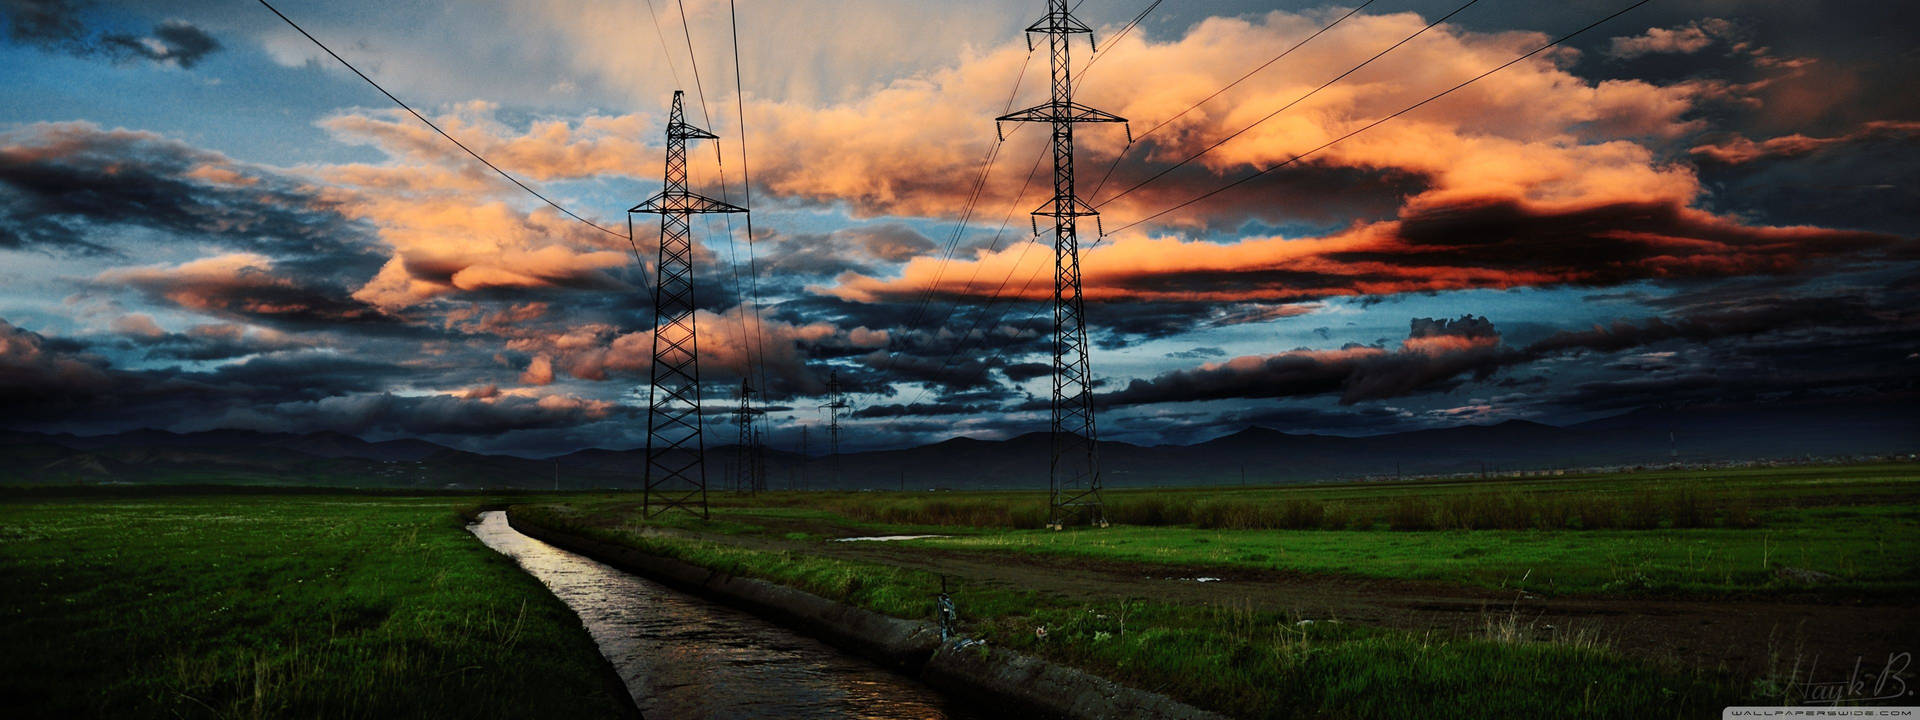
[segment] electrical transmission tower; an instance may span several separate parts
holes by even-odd
[[[808,489],[809,483],[809,472],[812,460],[810,453],[809,428],[805,425],[800,425],[799,462],[800,470],[799,483],[800,489]]]
[[[674,91],[666,133],[667,145],[663,190],[628,211],[660,214],[661,228],[654,301],[656,314],[649,400],[647,458],[643,497],[643,513],[650,517],[678,508],[703,519],[708,518],[694,296],[693,248],[688,216],[707,213],[744,213],[746,209],[690,192],[687,188],[686,141],[718,137],[686,123],[682,107],[683,91]]]
[[[734,490],[755,493],[765,490],[764,463],[759,432],[754,418],[760,411],[753,409],[751,399],[755,391],[747,380],[743,380],[740,391],[740,405],[735,414],[738,428],[738,439],[736,451]]]
[[[831,370],[828,383],[828,402],[819,407],[827,411],[829,420],[828,431],[828,449],[832,471],[836,486],[840,480],[840,460],[839,425],[838,421],[840,410],[850,408],[850,404],[846,401],[837,378],[837,370]]]
[[[1048,0],[1047,15],[1026,29],[1030,48],[1032,33],[1046,33],[1051,52],[1051,99],[1039,105],[996,118],[996,129],[1006,121],[1050,123],[1054,168],[1054,197],[1033,212],[1033,216],[1053,218],[1056,271],[1054,299],[1054,323],[1049,528],[1058,529],[1070,522],[1106,527],[1097,454],[1097,444],[1077,236],[1077,218],[1099,214],[1075,195],[1073,127],[1082,122],[1126,123],[1124,119],[1073,101],[1069,46],[1072,35],[1085,32],[1092,47],[1092,30],[1070,14],[1067,0]]]

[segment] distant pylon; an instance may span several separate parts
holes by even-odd
[[[748,210],[687,191],[686,142],[695,139],[718,139],[713,134],[685,123],[681,91],[674,91],[666,133],[667,145],[663,190],[628,211],[660,214],[661,228],[654,303],[656,314],[649,398],[647,460],[643,494],[643,514],[650,517],[678,508],[704,519],[708,517],[695,315],[693,253],[688,215],[699,213],[740,213]]]
[[[845,399],[837,378],[837,370],[830,370],[828,385],[828,402],[819,407],[827,411],[829,419],[828,432],[828,449],[832,472],[836,487],[840,482],[840,433],[838,419],[840,410],[852,407]]]
[[[809,427],[801,424],[800,429],[799,460],[800,470],[799,485],[800,489],[807,489],[809,485],[809,470],[811,466],[812,459],[810,454]]]
[[[1060,529],[1069,522],[1106,526],[1097,453],[1097,442],[1078,249],[1077,217],[1098,215],[1095,209],[1075,196],[1073,128],[1076,122],[1126,122],[1123,118],[1073,102],[1069,46],[1071,34],[1086,33],[1092,46],[1092,30],[1070,15],[1067,0],[1048,0],[1048,14],[1025,31],[1049,35],[1052,77],[1051,100],[1036,106],[996,118],[996,130],[1002,121],[1051,123],[1054,166],[1054,197],[1031,214],[1053,218],[1056,271],[1054,300],[1053,387],[1052,401],[1049,528]]]
[[[734,490],[755,493],[765,490],[764,463],[755,415],[761,412],[752,408],[751,399],[755,391],[747,380],[742,380],[740,392],[740,405],[735,414],[738,428],[734,485]]]

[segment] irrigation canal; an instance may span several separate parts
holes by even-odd
[[[648,719],[776,717],[780,718],[965,719],[977,718],[923,684],[742,611],[701,599],[528,537],[511,528],[503,512],[488,511],[469,529],[489,547],[512,558],[577,613],[603,653],[618,671],[643,715]]]

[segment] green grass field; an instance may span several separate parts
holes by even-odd
[[[632,495],[609,495],[516,507],[514,517],[678,558],[716,570],[779,582],[895,616],[924,619],[940,585],[938,552],[959,551],[974,559],[1005,556],[1061,559],[1033,572],[1061,574],[1082,558],[1151,575],[1239,569],[1341,578],[1413,580],[1552,597],[1619,598],[1625,609],[1645,599],[1853,602],[1905,602],[1920,585],[1920,479],[1909,464],[1491,480],[1110,492],[1114,528],[1043,531],[1044,493],[774,493],[718,496],[711,523],[673,516],[644,522]],[[1415,632],[1308,618],[1232,598],[1180,602],[1021,590],[1004,577],[967,584],[964,608],[973,632],[999,646],[1032,652],[1241,717],[1466,717],[1501,716],[1702,717],[1733,703],[1775,704],[1794,700],[1793,678],[1621,654],[1593,633],[1516,626],[1524,621],[1492,614],[1483,628],[1451,633]],[[944,536],[849,550],[826,540],[842,535],[928,534]]]
[[[900,618],[927,619],[943,573],[961,573],[964,631],[993,645],[1035,654],[1243,717],[1704,717],[1731,703],[1774,704],[1798,700],[1795,676],[1628,653],[1589,628],[1540,626],[1513,613],[1493,612],[1447,631],[1342,622],[1343,612],[1303,616],[1285,604],[1195,590],[1173,597],[1097,584],[1101,571],[1134,577],[1241,571],[1304,589],[1326,581],[1365,595],[1370,579],[1472,589],[1484,597],[1531,595],[1615,603],[1631,614],[1640,602],[1809,602],[1897,615],[1920,585],[1920,481],[1909,464],[1490,480],[1109,492],[1112,528],[1043,531],[1045,493],[718,493],[711,523],[675,516],[645,522],[633,493],[515,497],[515,521],[536,522],[736,574],[779,582]],[[222,492],[120,491],[82,499],[20,491],[0,504],[0,647],[0,692],[27,716],[242,717],[601,717],[630,712],[624,694],[574,616],[533,579],[466,533],[457,509],[481,497]],[[880,544],[827,542],[848,535],[929,533],[945,537]],[[1019,579],[1072,574],[1091,562],[1105,569],[1036,590]],[[949,561],[1016,572],[969,579]]]
[[[727,498],[713,527],[732,532],[796,522],[836,522],[873,533],[940,533],[954,537],[911,541],[925,547],[1002,550],[1176,565],[1201,565],[1432,580],[1553,595],[1588,594],[1712,597],[1747,594],[1912,595],[1920,583],[1920,470],[1910,464],[1635,474],[1544,479],[1324,485],[1280,488],[1109,492],[1115,528],[1099,533],[1061,533],[1037,529],[1046,510],[1044,493],[920,494],[877,493],[773,494],[757,499]],[[1829,576],[1813,584],[1797,569]],[[1243,532],[1296,529],[1312,532]]]
[[[1241,718],[1447,718],[1572,716],[1670,718],[1703,717],[1725,705],[1766,695],[1767,690],[1730,675],[1625,658],[1578,634],[1538,640],[1496,627],[1479,636],[1405,632],[1323,620],[1316,622],[1226,599],[1202,606],[1137,598],[1110,602],[973,583],[964,594],[965,632],[995,645],[1038,655]],[[793,552],[753,549],[726,542],[664,536],[639,524],[607,524],[607,516],[546,506],[516,507],[515,521],[538,523],[738,575],[767,579],[896,617],[926,619],[942,580],[933,572]]]
[[[0,503],[0,617],[0,696],[8,697],[10,717],[624,717],[631,705],[575,616],[535,580],[470,536],[453,510],[454,500],[341,495],[225,496],[16,500]]]

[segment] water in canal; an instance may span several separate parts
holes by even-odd
[[[619,672],[643,715],[650,720],[689,718],[854,718],[885,719],[972,718],[928,687],[752,615],[685,594],[518,533],[509,526],[503,512],[486,512],[470,529],[488,546],[510,557],[545,584],[580,616],[601,650]]]

